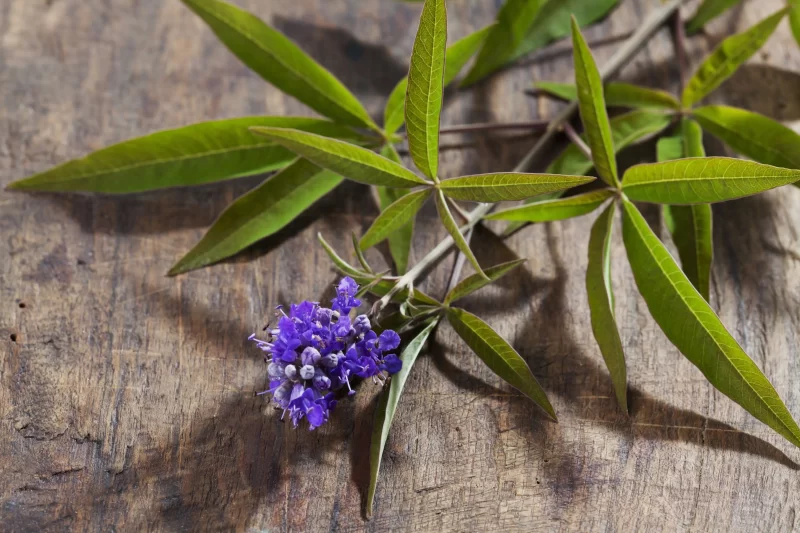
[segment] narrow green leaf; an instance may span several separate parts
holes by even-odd
[[[673,136],[659,138],[656,145],[657,161],[660,162],[683,158],[684,154],[683,139],[682,135],[677,135]]]
[[[447,201],[441,190],[437,190],[434,197],[439,215],[445,228],[454,240],[456,246],[465,256],[479,274],[483,277],[488,279],[483,271],[464,237],[461,233],[459,227],[453,217],[447,204]]]
[[[686,26],[687,33],[694,33],[698,31],[709,22],[733,6],[740,2],[740,0],[704,0]]]
[[[406,168],[367,149],[348,143],[292,129],[254,127],[252,131],[277,143],[320,166],[354,181],[373,185],[406,188],[429,183]]]
[[[620,0],[548,0],[542,7],[534,21],[526,30],[524,36],[508,60],[510,62],[543,47],[556,40],[570,35],[570,18],[574,15],[580,27],[589,25],[603,18],[618,4]]]
[[[800,430],[772,385],[731,335],[711,308],[685,276],[667,250],[652,231],[643,217],[632,203],[624,200],[623,236],[628,256],[637,285],[653,317],[670,341],[694,364],[698,367],[712,385],[743,407],[752,414],[800,448]]]
[[[632,111],[615,117],[609,121],[615,154],[627,147],[658,133],[666,128],[671,122],[670,116],[658,111],[642,109]],[[574,144],[570,144],[547,168],[546,172],[558,174],[579,175],[588,174],[594,166],[593,162]],[[586,135],[582,133],[581,138],[586,141]]]
[[[515,207],[493,213],[484,218],[492,220],[506,220],[522,222],[545,222],[568,219],[584,215],[593,211],[603,204],[608,198],[614,196],[614,192],[609,189],[602,189],[578,195]]]
[[[314,132],[321,135],[354,138],[358,137],[349,128],[324,120],[296,117],[244,117],[200,123],[180,128],[157,132],[110,146],[9,185],[8,189],[48,191],[75,191],[109,193],[131,193],[171,187],[195,185],[261,173],[281,168],[297,158],[292,152],[248,131],[250,126],[270,126],[289,127]]]
[[[405,107],[406,128],[410,154],[417,168],[431,179],[436,179],[438,168],[439,129],[443,90],[443,82],[447,33],[445,0],[426,0],[422,12],[419,26],[411,56]]]
[[[449,304],[474,292],[505,275],[505,274],[523,263],[526,259],[518,259],[496,265],[485,270],[485,273],[488,279],[476,274],[471,275],[460,282],[447,294],[444,300],[444,304]]]
[[[658,163],[636,165],[627,170],[623,179],[623,190],[631,200],[647,202],[673,204],[688,204],[720,202],[755,194],[800,180],[800,170],[791,170],[739,159],[719,157],[683,159]]]
[[[589,146],[592,151],[593,159],[600,178],[611,186],[618,187],[618,181],[614,147],[607,113],[604,100],[602,80],[592,55],[580,31],[577,21],[573,17],[572,25],[574,60],[578,102],[581,116]]]
[[[711,267],[713,259],[712,207],[706,203],[687,206],[664,206],[664,218],[678,251],[683,271],[705,300],[709,301]],[[682,122],[680,136],[676,137],[679,145],[668,150],[662,148],[658,153],[659,161],[685,157],[704,157],[705,152],[702,141],[702,130],[695,121],[685,118]]]
[[[443,83],[446,87],[455,79],[468,61],[477,51],[493,26],[491,25],[474,32],[450,45],[447,49],[445,55],[445,66]],[[384,112],[384,130],[387,135],[393,134],[401,127],[405,120],[404,112],[406,95],[409,78],[405,77],[397,84],[388,98]]]
[[[359,245],[362,250],[366,250],[382,241],[395,231],[407,225],[413,218],[432,193],[432,189],[427,188],[419,191],[412,192],[401,197],[385,209],[376,219],[360,241]]]
[[[476,82],[503,65],[510,61],[513,55],[525,36],[526,32],[537,16],[545,0],[506,0],[497,15],[496,22],[486,39],[471,70],[467,74],[461,85],[466,86]]]
[[[556,174],[503,173],[494,173],[460,177],[442,181],[440,187],[442,192],[449,197],[460,200],[483,202],[495,202],[507,200],[521,200],[542,194],[568,189],[591,182],[595,178],[583,176],[568,176]]]
[[[668,92],[621,82],[611,82],[604,85],[605,104],[609,107],[651,108],[675,110],[680,109],[680,102]],[[539,90],[559,98],[570,101],[577,99],[577,90],[574,84],[550,82],[537,82],[533,85]]]
[[[787,10],[783,9],[760,22],[744,32],[727,38],[706,58],[686,85],[682,97],[682,103],[685,108],[689,108],[701,100],[731,76],[738,68],[742,64],[760,49],[772,34],[780,21],[786,15]]]
[[[456,308],[448,308],[447,317],[454,330],[492,371],[541,407],[553,420],[557,420],[555,412],[544,391],[521,356],[498,334],[488,325],[476,316],[462,309]]]
[[[171,268],[168,275],[175,275],[220,261],[237,253],[254,243],[277,232],[343,181],[340,176],[324,170],[305,160],[299,159],[235,201],[221,214],[201,240]]]
[[[597,219],[592,227],[588,250],[588,263],[586,275],[586,285],[593,333],[598,344],[611,377],[618,403],[624,412],[628,412],[627,399],[626,363],[615,315],[615,306],[611,276],[611,261],[610,257],[611,235],[616,204],[612,202]]]
[[[370,479],[367,496],[367,518],[371,517],[382,456],[389,432],[403,389],[414,364],[425,343],[438,322],[438,317],[428,322],[425,328],[416,335],[404,348],[400,357],[402,364],[401,370],[392,376],[387,387],[380,396],[376,407],[370,449]]]
[[[354,267],[341,258],[325,239],[320,232],[317,236],[320,243],[327,254],[337,268],[344,274],[354,278],[361,283],[366,279],[370,279],[368,273],[359,270]]]
[[[800,135],[782,124],[758,113],[727,106],[709,106],[695,109],[692,114],[704,129],[727,144],[735,151],[758,162],[786,168],[800,168]]]
[[[388,239],[388,243],[391,256],[395,264],[395,269],[398,274],[403,274],[407,271],[412,243],[415,224],[413,217],[405,226],[399,228],[389,235]],[[377,187],[377,189],[381,211],[384,211],[390,205],[404,195],[408,193],[408,189]],[[402,160],[392,144],[387,143],[381,150],[382,155],[395,162],[402,165]]]
[[[790,0],[790,6],[789,19],[790,27],[794,37],[797,42],[798,46],[800,46],[800,0]]]
[[[187,6],[205,21],[223,43],[244,63],[268,82],[322,114],[344,124],[378,129],[363,106],[339,80],[300,49],[296,44],[252,14],[226,2],[214,0],[182,0]]]
[[[359,244],[358,238],[355,232],[352,232],[351,234],[354,251],[357,259],[364,271],[372,275],[376,274],[375,273],[368,263]],[[376,280],[382,279],[383,276],[381,274],[380,278],[376,278]],[[360,292],[364,290],[363,286],[359,291]]]
[[[438,307],[442,304],[435,299],[415,288],[413,294],[410,300],[412,304],[422,306],[431,306]],[[375,295],[381,297],[388,293],[395,285],[395,281],[391,280],[382,280],[370,290]],[[407,288],[400,291],[394,295],[391,301],[394,303],[401,303],[409,300],[409,292]],[[355,279],[361,284],[364,280]]]

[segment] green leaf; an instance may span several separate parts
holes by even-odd
[[[610,374],[618,402],[623,411],[628,412],[627,398],[626,364],[615,316],[615,307],[611,275],[611,260],[610,256],[611,236],[616,204],[612,202],[597,219],[592,227],[588,250],[588,263],[586,275],[586,287],[591,317],[592,330]]]
[[[406,382],[414,364],[425,343],[438,322],[438,317],[427,323],[426,327],[415,336],[406,346],[401,353],[402,367],[391,379],[386,389],[380,396],[376,407],[370,449],[370,479],[367,496],[367,518],[371,517],[382,456],[394,415]]]
[[[800,180],[800,170],[791,170],[738,159],[721,157],[683,159],[658,163],[636,165],[627,170],[623,179],[623,190],[630,199],[645,202],[673,204],[688,204],[720,202],[755,194]]]
[[[510,57],[508,61],[513,61],[554,41],[570,34],[570,19],[573,14],[581,28],[597,21],[604,17],[618,4],[620,0],[549,0],[542,7],[538,15],[525,32],[524,36]]]
[[[605,106],[602,81],[595,62],[578,26],[577,22],[573,17],[572,24],[573,44],[575,71],[579,108],[589,146],[592,151],[593,159],[600,178],[611,186],[618,187],[618,181],[614,147],[607,112]]]
[[[409,193],[401,197],[385,209],[376,219],[360,241],[359,246],[363,251],[376,245],[395,231],[405,226],[409,223],[432,193],[432,189],[428,188]]]
[[[8,189],[50,191],[75,191],[109,193],[131,193],[171,187],[195,185],[261,173],[281,168],[297,158],[292,152],[248,131],[250,126],[280,126],[312,131],[321,135],[357,138],[351,129],[324,120],[296,117],[246,117],[200,123],[184,127],[154,133],[107,147],[86,156],[55,167],[36,175],[10,184]]]
[[[727,330],[709,305],[689,281],[632,203],[624,200],[623,236],[628,256],[637,285],[653,317],[670,341],[694,364],[698,367],[712,385],[743,407],[754,416],[800,448],[800,430],[772,385]]]
[[[404,167],[369,150],[352,144],[292,129],[254,127],[252,131],[277,143],[320,166],[354,181],[373,185],[406,188],[429,183]]]
[[[485,278],[488,279],[471,250],[452,215],[448,206],[447,201],[441,190],[437,190],[434,197],[439,215],[445,228],[454,240],[456,246],[465,256],[480,275]]]
[[[341,258],[324,238],[320,232],[317,236],[320,243],[327,254],[337,268],[344,274],[354,278],[361,283],[362,281],[371,279],[368,273],[359,270],[354,267]]]
[[[670,124],[671,120],[670,116],[658,111],[642,109],[632,111],[615,117],[609,121],[615,154],[623,149],[663,130]],[[558,174],[579,175],[588,174],[594,166],[592,161],[574,144],[570,144],[547,168],[546,172]],[[586,135],[582,133],[581,138],[586,142]]]
[[[169,275],[175,275],[220,261],[237,253],[254,243],[277,232],[343,181],[340,176],[324,170],[305,160],[299,159],[235,201],[221,214],[201,240],[169,270]]]
[[[471,275],[460,282],[447,294],[444,300],[444,304],[449,304],[474,292],[505,275],[505,274],[523,263],[526,259],[518,259],[496,265],[485,270],[485,273],[488,279],[476,274]]]
[[[674,135],[676,136],[664,137],[658,139],[656,147],[657,157],[657,161],[660,162],[683,158],[684,154],[683,138],[682,135]]]
[[[493,213],[484,218],[492,220],[506,220],[522,222],[545,222],[568,219],[590,213],[599,207],[609,198],[615,195],[611,189],[602,189],[578,195],[515,207]]]
[[[442,181],[440,185],[441,191],[449,197],[460,200],[483,202],[495,202],[507,200],[521,200],[542,194],[564,190],[591,182],[595,178],[582,176],[568,176],[556,174],[494,173],[460,177]]]
[[[435,299],[415,288],[410,302],[415,305],[421,305],[438,307],[442,304]],[[395,281],[389,280],[382,280],[377,284],[371,288],[371,292],[375,295],[381,297],[388,293],[395,285]],[[409,292],[406,287],[394,295],[391,300],[394,303],[401,303],[409,299]],[[360,283],[366,282],[364,279],[354,278]]]
[[[663,91],[621,82],[611,82],[604,85],[605,104],[609,107],[652,108],[675,110],[680,109],[680,102],[670,94]],[[536,82],[533,87],[564,100],[572,101],[577,99],[577,90],[575,84],[548,82]]]
[[[445,64],[443,84],[447,86],[454,80],[461,70],[482,44],[493,26],[489,25],[457,41],[448,47],[445,54]],[[393,134],[401,127],[405,120],[404,112],[406,95],[409,78],[405,77],[397,84],[388,98],[384,112],[384,130],[387,135]]]
[[[786,168],[800,168],[800,136],[791,129],[774,120],[754,112],[727,106],[708,106],[695,109],[692,114],[704,129],[727,144],[735,151],[758,162]]]
[[[214,0],[181,0],[207,23],[221,41],[244,63],[268,82],[322,114],[344,124],[378,129],[363,106],[341,82],[299,48],[296,44],[252,14],[226,2]]]
[[[466,86],[474,83],[508,62],[522,41],[526,32],[537,16],[545,0],[507,0],[497,13],[496,22],[486,39],[471,70],[467,74],[461,85]]]
[[[354,251],[357,259],[364,271],[372,275],[376,275],[374,271],[370,266],[367,261],[359,244],[358,238],[355,232],[352,232],[351,234]],[[364,295],[364,286],[358,290]],[[376,282],[383,278],[383,275],[378,275],[381,277],[376,278]]]
[[[413,237],[415,223],[414,218],[404,226],[394,231],[388,238],[388,243],[391,256],[395,264],[395,267],[398,274],[404,274],[407,270]],[[408,193],[408,189],[404,189],[381,187],[377,187],[377,189],[381,211],[383,211],[390,205],[404,195]],[[393,146],[387,143],[381,150],[382,155],[395,162],[402,165],[401,158]]]
[[[704,0],[686,26],[687,33],[694,33],[701,29],[707,23],[741,1],[739,0]]]
[[[711,267],[713,259],[712,207],[707,204],[696,204],[689,206],[664,206],[664,217],[678,251],[683,271],[705,300],[709,301]],[[660,161],[685,157],[703,157],[705,153],[702,142],[702,130],[695,121],[684,118],[681,127],[681,135],[671,138],[662,139],[662,141],[670,140],[670,147],[663,147],[659,144],[658,157]],[[672,146],[672,140],[678,140],[678,146]]]
[[[790,0],[790,6],[789,19],[790,27],[794,37],[797,42],[798,46],[800,46],[800,0]]]
[[[552,419],[556,420],[555,412],[542,388],[523,359],[506,341],[489,326],[478,317],[462,309],[456,308],[448,308],[447,317],[454,330],[492,371],[541,407]]]
[[[788,12],[784,9],[765,19],[744,32],[727,38],[707,57],[686,85],[682,97],[682,103],[685,108],[689,108],[702,99],[726,80],[746,61],[761,48],[772,34],[780,21]]]
[[[419,26],[411,56],[405,107],[406,128],[410,155],[418,169],[430,178],[436,180],[438,168],[439,127],[442,102],[447,30],[445,0],[426,0],[422,12]]]

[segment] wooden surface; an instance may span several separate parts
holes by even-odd
[[[557,425],[493,376],[445,326],[412,374],[389,439],[372,522],[363,521],[361,510],[375,387],[366,384],[353,401],[341,402],[330,425],[312,433],[287,426],[252,392],[265,388],[265,363],[246,337],[264,323],[274,304],[329,296],[336,275],[314,239],[317,231],[346,252],[350,231],[364,231],[376,213],[366,187],[345,184],[284,231],[233,261],[175,278],[163,276],[229,202],[259,180],[247,179],[216,186],[115,198],[0,193],[0,530],[7,531],[773,531],[795,531],[800,493],[797,450],[709,386],[698,371],[672,348],[650,317],[635,287],[618,234],[613,241],[617,312],[629,365],[631,417],[621,416],[590,328],[584,285],[588,232],[594,217],[528,228],[503,244],[482,232],[474,244],[485,265],[519,254],[530,259],[524,268],[468,300],[468,308],[484,317],[520,350],[549,394],[561,419]],[[0,185],[131,136],[202,120],[251,114],[304,114],[307,109],[271,88],[234,59],[194,15],[175,0],[5,0],[0,9]],[[800,418],[800,311],[800,190],[788,188],[715,207],[715,261],[712,301],[724,321]],[[292,37],[364,99],[377,117],[393,84],[405,73],[420,7],[383,0],[238,1]],[[533,79],[570,81],[569,49],[563,42],[516,69],[448,99],[443,124],[552,117],[559,105],[522,94]],[[711,99],[748,107],[783,120],[800,120],[800,54],[784,21],[766,48]],[[443,174],[510,169],[534,140],[445,138],[445,144],[476,144],[444,153]],[[661,32],[623,72],[621,79],[672,88],[677,75],[668,31]],[[780,7],[778,0],[747,2],[691,41],[689,57],[694,65],[724,34],[744,28]],[[449,1],[451,40],[490,21],[500,1]],[[624,0],[610,19],[587,32],[590,40],[629,31],[658,0]],[[417,259],[444,235],[428,205],[414,246]],[[452,255],[430,276],[426,289],[438,296],[446,284]],[[652,157],[651,143],[624,160]],[[595,50],[601,64],[614,50],[608,46]]]

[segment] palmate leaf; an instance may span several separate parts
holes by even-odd
[[[484,42],[473,66],[460,85],[465,86],[471,85],[511,60],[512,56],[522,41],[528,29],[538,15],[539,11],[545,0],[506,0],[497,15],[495,24]]]
[[[412,52],[409,71],[405,105],[406,128],[410,155],[418,169],[430,178],[436,180],[438,169],[439,128],[442,103],[447,28],[445,0],[426,0],[423,7],[419,26]]]
[[[501,173],[494,173],[459,177],[442,181],[440,185],[441,192],[453,199],[488,203],[502,201],[521,200],[542,194],[564,190],[591,182],[595,178],[583,176],[570,176],[555,174]]]
[[[664,130],[671,123],[671,117],[663,112],[653,110],[639,109],[617,116],[610,120],[610,127],[615,155],[625,148],[641,141]],[[550,165],[547,170],[548,173],[575,175],[583,175],[589,173],[595,164],[574,144],[570,144]],[[582,133],[581,138],[586,142],[586,135]]]
[[[636,165],[627,170],[623,179],[623,190],[630,199],[638,201],[671,204],[685,204],[710,203],[730,200],[755,194],[800,180],[800,170],[791,170],[739,159],[720,157],[708,157],[706,158],[691,158],[659,163]]]
[[[284,167],[297,157],[292,152],[268,140],[251,133],[247,128],[254,126],[273,126],[294,128],[324,135],[358,140],[360,137],[348,128],[325,120],[297,117],[245,117],[199,123],[184,127],[157,132],[110,146],[9,185],[9,190],[72,191],[110,193],[132,193],[171,187],[197,185],[265,172]]]
[[[694,109],[692,115],[702,128],[721,140],[735,151],[755,161],[776,166],[796,169],[800,168],[800,136],[791,129],[772,119],[754,112],[727,106],[709,106]]]
[[[407,225],[411,222],[424,203],[430,196],[434,189],[427,188],[417,191],[411,192],[401,197],[389,206],[379,215],[359,242],[359,247],[364,250],[376,245],[395,231]]]
[[[445,296],[444,303],[447,305],[469,295],[492,282],[496,281],[507,273],[523,263],[526,259],[518,259],[496,265],[485,270],[486,277],[475,274],[469,276],[460,282]]]
[[[742,0],[704,0],[698,8],[693,17],[686,23],[686,32],[693,33],[698,31],[707,23],[723,13],[741,1]]]
[[[404,274],[408,267],[415,223],[413,217],[406,225],[399,228],[389,235],[388,242],[390,253],[395,265],[396,270],[398,274]],[[390,205],[409,192],[405,189],[381,187],[377,187],[379,202],[381,211],[383,211]],[[392,144],[388,143],[381,149],[381,155],[397,163],[402,165],[402,160]]]
[[[441,190],[436,190],[434,196],[439,216],[445,228],[452,237],[456,246],[464,255],[469,261],[478,273],[487,280],[488,278],[481,268],[480,265],[471,250],[468,243],[462,234],[448,207],[447,200]]]
[[[682,103],[684,107],[689,108],[702,99],[726,80],[746,61],[761,48],[772,34],[780,21],[786,15],[787,10],[783,9],[760,22],[744,32],[727,38],[706,58],[689,81],[684,89],[682,97]]]
[[[524,36],[507,61],[513,61],[554,41],[569,35],[571,26],[570,19],[573,14],[581,28],[603,18],[618,4],[620,0],[548,0],[542,7],[532,24],[527,28]]]
[[[489,326],[478,317],[462,309],[456,308],[447,308],[447,317],[454,330],[492,371],[541,407],[553,420],[557,420],[555,412],[545,393],[520,355],[498,334]]]
[[[299,48],[296,44],[252,14],[226,2],[215,0],[182,0],[187,6],[205,21],[218,37],[241,61],[267,81],[285,93],[294,97],[321,114],[344,124],[378,129],[363,106],[341,82]]]
[[[623,411],[628,412],[627,401],[626,363],[615,316],[615,305],[611,280],[611,261],[610,257],[611,235],[616,204],[612,202],[594,223],[591,231],[588,249],[588,262],[586,276],[586,287],[591,317],[592,329],[611,377],[617,400]]]
[[[426,325],[405,347],[400,356],[402,367],[391,379],[388,385],[380,397],[376,407],[370,449],[370,479],[367,496],[367,517],[371,517],[383,451],[398,404],[406,382],[416,360],[431,333],[438,323],[438,317],[429,321]]]
[[[429,183],[404,167],[367,149],[348,143],[293,129],[254,127],[251,131],[281,145],[320,166],[354,181],[372,185],[406,188]]]
[[[607,113],[604,100],[602,80],[593,57],[580,31],[577,22],[573,16],[572,23],[572,29],[577,98],[586,136],[599,177],[608,184],[615,187],[619,185],[614,147]]]
[[[443,81],[444,86],[449,85],[458,75],[465,65],[481,46],[492,27],[491,25],[474,32],[459,40],[448,47],[445,54],[445,67]],[[406,93],[409,79],[405,76],[394,88],[387,101],[384,112],[384,130],[387,135],[394,134],[403,124],[405,120],[404,114]]]
[[[731,335],[711,308],[685,276],[634,205],[626,200],[623,204],[623,238],[636,283],[653,317],[668,338],[688,360],[697,366],[712,385],[795,445],[800,447],[800,430],[772,385]]]
[[[676,98],[666,91],[644,87],[622,82],[609,82],[604,85],[604,96],[606,106],[611,107],[650,108],[656,108],[672,110],[680,109],[681,104]],[[535,82],[534,87],[553,96],[570,101],[577,99],[577,89],[574,84],[550,82]]]
[[[174,275],[214,263],[235,254],[254,243],[278,231],[339,184],[342,178],[303,159],[299,159],[232,203],[218,218],[198,244],[172,267],[168,274]]]
[[[511,208],[490,214],[485,218],[491,220],[507,220],[519,222],[545,222],[568,219],[590,213],[599,207],[615,193],[609,189],[603,189],[565,198],[549,200]]]
[[[712,206],[706,204],[664,206],[664,216],[680,257],[682,269],[692,283],[705,300],[709,302],[711,268],[713,260]],[[666,149],[662,145],[658,151],[659,162],[684,157],[703,157],[705,153],[702,142],[702,131],[699,125],[691,119],[683,119],[681,126],[681,134],[674,139],[678,141],[678,146]]]

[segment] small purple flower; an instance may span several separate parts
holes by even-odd
[[[288,415],[295,427],[305,418],[312,430],[328,421],[330,413],[336,404],[335,392],[347,386],[350,395],[355,394],[351,381],[352,377],[369,378],[382,383],[382,375],[398,373],[403,363],[391,352],[399,346],[400,338],[394,331],[386,330],[379,336],[372,330],[369,318],[361,314],[351,321],[350,310],[361,305],[361,301],[355,297],[359,287],[353,279],[345,276],[337,287],[337,295],[332,302],[332,309],[322,307],[316,302],[305,301],[290,306],[288,315],[278,306],[279,319],[277,328],[269,329],[267,340],[250,337],[265,354],[270,388],[260,394],[272,394],[273,402]]]

